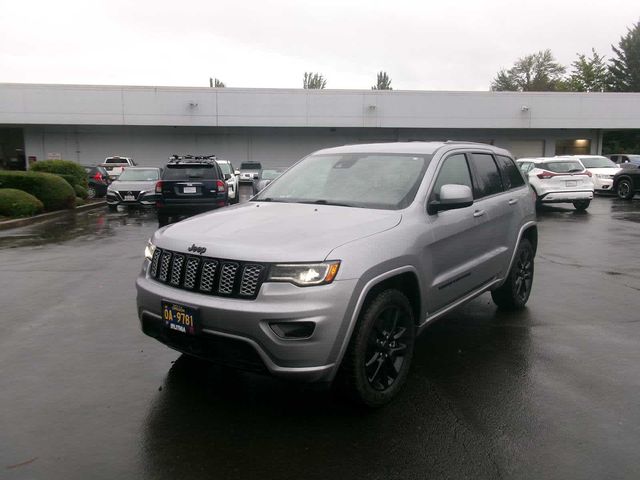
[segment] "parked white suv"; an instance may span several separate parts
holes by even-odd
[[[571,157],[552,157],[550,158],[522,158],[517,161],[518,166],[522,172],[528,176],[529,183],[536,195],[537,204],[562,203],[572,203],[577,210],[586,210],[593,198],[594,192],[594,185],[591,174],[578,159]]]
[[[238,203],[240,194],[239,191],[239,175],[236,174],[233,166],[229,160],[216,159],[216,161],[220,167],[224,176],[228,189],[228,195],[229,203],[232,204]]]
[[[615,174],[622,170],[622,169],[611,160],[603,156],[593,155],[577,155],[565,158],[574,158],[579,160],[587,170],[591,173],[595,191],[602,193],[611,191]]]

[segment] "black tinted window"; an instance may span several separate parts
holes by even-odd
[[[512,159],[508,157],[498,155],[496,158],[499,164],[503,174],[503,178],[506,188],[516,188],[524,185],[524,180],[517,167]]]
[[[449,157],[445,160],[438,174],[433,191],[433,199],[439,200],[440,190],[443,185],[451,184],[464,185],[472,188],[471,178],[466,158],[464,154],[457,154]]]
[[[210,180],[219,178],[217,169],[212,165],[208,165],[206,166],[167,166],[163,173],[162,178],[168,180],[185,180],[194,179],[192,180],[203,179]]]
[[[502,180],[497,166],[491,154],[473,154],[472,160],[475,170],[475,183],[474,198],[480,198],[502,192],[503,188]]]
[[[245,170],[261,170],[262,168],[260,163],[256,162],[243,162],[245,163],[241,163],[241,165],[240,169]]]

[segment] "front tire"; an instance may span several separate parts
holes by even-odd
[[[575,209],[579,211],[583,211],[587,209],[588,208],[590,204],[590,200],[577,200],[573,202],[572,202],[574,206]]]
[[[634,192],[632,184],[629,179],[622,179],[618,184],[617,190],[617,194],[620,199],[626,200],[630,200],[634,197]]]
[[[116,205],[108,204],[108,207],[111,212],[116,212],[117,210],[117,203]]]
[[[350,399],[356,403],[370,407],[380,407],[391,401],[399,391],[404,383],[408,374],[413,354],[415,338],[415,322],[410,302],[401,291],[389,289],[378,293],[372,301],[368,303],[360,315],[341,366],[339,375],[341,386]]]
[[[526,239],[522,239],[518,247],[512,267],[506,280],[503,285],[491,292],[492,298],[495,304],[500,308],[506,310],[518,310],[524,308],[530,295],[532,287],[534,271],[534,252],[530,242]]]

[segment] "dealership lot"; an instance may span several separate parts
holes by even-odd
[[[412,372],[401,396],[387,408],[372,412],[354,409],[325,393],[259,376],[229,372],[182,357],[140,333],[136,314],[134,280],[140,267],[145,242],[158,225],[153,212],[99,210],[51,223],[5,232],[0,237],[0,327],[0,478],[451,478],[637,478],[640,474],[640,368],[640,198],[630,202],[598,196],[585,213],[569,207],[546,207],[539,212],[540,240],[533,291],[527,309],[516,314],[498,312],[486,294],[433,325],[420,337]]]

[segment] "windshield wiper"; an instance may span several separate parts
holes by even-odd
[[[350,207],[354,207],[354,205],[343,203],[328,201],[323,199],[319,199],[317,200],[299,201],[295,203],[308,204],[317,204],[324,205],[337,206]]]
[[[576,172],[580,172],[583,170],[581,169],[571,169],[567,172],[570,173]]]

